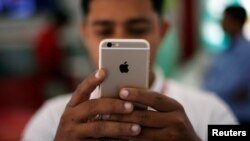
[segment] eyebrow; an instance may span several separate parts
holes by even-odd
[[[138,17],[140,18],[135,18],[131,19],[126,22],[126,26],[130,26],[138,24],[146,24],[150,25],[151,23],[149,19],[145,17]]]
[[[111,21],[107,20],[96,20],[98,21],[94,21],[92,25],[95,26],[110,26],[108,27],[112,26],[111,27],[115,25],[115,23]]]
[[[146,24],[150,25],[151,23],[149,19],[145,17],[140,17],[136,18],[133,18],[128,20],[125,24],[125,26],[131,26],[139,24]],[[111,27],[115,25],[115,23],[113,21],[109,20],[96,20],[98,21],[94,21],[92,25],[95,26],[102,26]]]

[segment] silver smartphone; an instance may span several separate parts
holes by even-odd
[[[105,80],[100,86],[99,93],[101,98],[119,98],[119,93],[120,89],[124,87],[143,88],[149,88],[149,75],[150,53],[150,48],[149,44],[146,40],[132,39],[105,39],[100,43],[99,50],[99,67],[105,70],[107,74]]]

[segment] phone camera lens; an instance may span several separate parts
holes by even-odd
[[[107,47],[112,47],[112,43],[108,42],[110,43],[107,43]]]

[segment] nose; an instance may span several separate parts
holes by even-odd
[[[125,30],[122,26],[117,26],[115,29],[115,31],[113,37],[113,38],[118,39],[124,39],[128,38],[128,36]]]

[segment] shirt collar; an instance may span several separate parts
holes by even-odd
[[[151,87],[150,86],[150,90],[160,93],[163,93],[164,85],[165,78],[161,69],[157,68],[155,70],[155,79]]]

